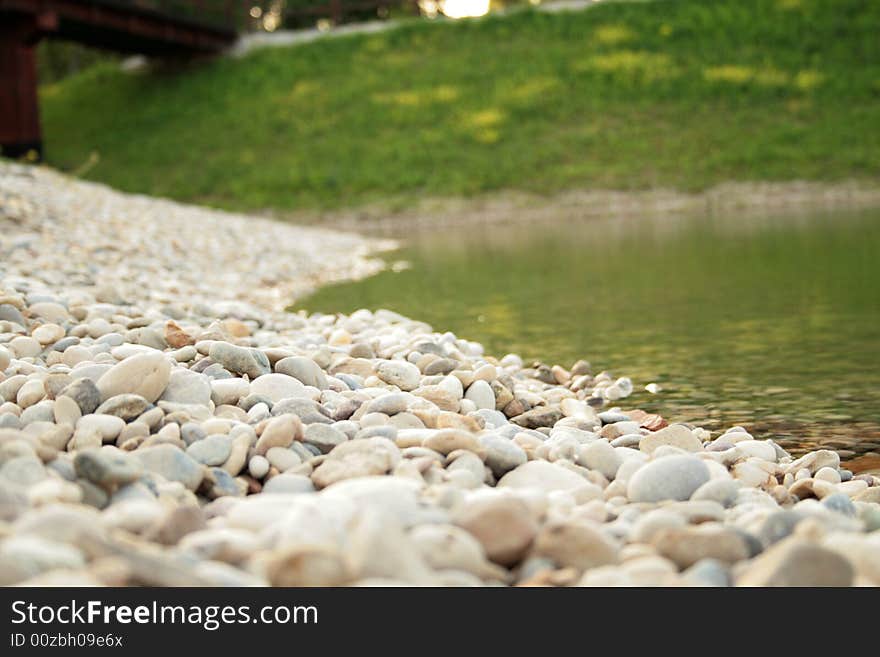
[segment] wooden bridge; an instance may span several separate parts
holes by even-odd
[[[158,56],[192,56],[219,52],[234,42],[248,3],[239,0],[0,0],[0,147],[2,155],[9,157],[41,156],[42,146],[37,96],[36,45],[41,38],[61,38],[124,53]]]

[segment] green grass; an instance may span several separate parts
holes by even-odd
[[[238,209],[301,209],[349,207],[372,203],[410,204],[423,197],[472,196],[508,188],[547,194],[571,188],[637,189],[663,186],[695,191],[726,180],[879,180],[880,168],[880,2],[865,0],[673,0],[643,3],[608,3],[580,13],[548,14],[529,11],[473,21],[434,23],[416,21],[385,33],[327,39],[301,46],[257,51],[243,59],[222,59],[178,69],[128,75],[111,66],[100,66],[41,90],[48,163],[74,171],[96,153],[100,159],[85,175],[123,189]]]

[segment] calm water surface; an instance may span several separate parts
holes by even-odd
[[[802,448],[820,445],[844,450],[843,455],[873,468],[880,465],[880,264],[880,211],[803,217],[594,219],[461,227],[407,235],[404,249],[390,255],[389,261],[407,261],[411,268],[397,273],[390,270],[366,280],[326,288],[295,306],[313,311],[349,312],[359,308],[388,308],[484,343],[491,354],[520,353],[524,358],[568,365],[582,357],[599,369],[633,377],[638,392],[624,403],[625,408],[638,406],[676,420],[697,422],[712,429],[738,424]],[[653,381],[662,390],[650,395],[643,387]]]

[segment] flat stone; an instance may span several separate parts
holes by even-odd
[[[681,569],[686,569],[703,559],[713,559],[731,565],[750,557],[749,548],[742,536],[735,531],[718,527],[691,526],[663,529],[652,536],[651,542],[660,554],[674,562]]]
[[[452,521],[467,531],[477,539],[485,551],[488,558],[495,563],[508,567],[519,563],[529,550],[538,531],[538,527],[531,514],[529,507],[521,500],[511,496],[494,495],[469,501],[456,511]]]
[[[256,349],[237,346],[226,342],[219,341],[212,344],[208,354],[210,358],[230,372],[241,375],[246,375],[252,379],[269,374],[271,370],[269,360],[263,352]]]
[[[715,479],[707,482],[699,487],[693,494],[690,499],[694,501],[713,501],[717,502],[726,508],[730,508],[736,504],[739,491],[742,487],[741,483],[733,479]]]
[[[348,441],[334,448],[312,474],[312,480],[318,488],[323,488],[340,481],[353,478],[385,474],[391,471],[400,461],[401,457],[399,448],[387,438],[373,437],[359,440]]]
[[[301,421],[296,415],[290,414],[285,414],[274,418],[267,424],[257,442],[255,446],[255,453],[259,455],[265,455],[268,450],[273,447],[289,447],[294,440],[303,438],[303,427]]]
[[[702,443],[694,434],[691,430],[684,426],[679,424],[673,424],[643,437],[639,444],[639,449],[644,452],[651,454],[659,447],[665,445],[673,446],[691,452],[698,452],[703,450]]]
[[[151,403],[157,401],[168,384],[171,372],[171,364],[168,358],[161,352],[139,354],[129,357],[115,365],[98,379],[97,387],[101,394],[101,399],[105,401],[117,395],[127,393],[139,395]]]
[[[497,487],[518,489],[533,488],[547,493],[559,490],[564,491],[576,489],[588,483],[586,479],[566,468],[546,461],[537,460],[527,462],[504,475],[498,482]]]
[[[48,474],[42,462],[34,456],[23,455],[10,458],[4,462],[0,468],[0,482],[6,482],[18,487],[27,488],[47,478]]]
[[[300,381],[303,385],[310,386],[323,390],[328,389],[328,382],[325,374],[314,360],[305,357],[295,356],[291,356],[280,360],[275,363],[275,372],[287,375]]]
[[[546,524],[536,536],[533,552],[536,556],[548,558],[561,567],[568,567],[583,571],[596,567],[615,564],[619,561],[618,546],[604,536],[595,523],[581,520],[571,520],[563,522],[551,522]]]
[[[204,475],[204,467],[177,447],[169,444],[163,444],[150,447],[143,447],[131,453],[134,458],[147,470],[158,474],[170,481],[178,481],[190,490],[196,490],[201,483]]]
[[[70,398],[77,403],[83,416],[94,412],[100,404],[102,400],[102,395],[95,382],[88,378],[78,378],[64,388],[63,388],[60,394]]]
[[[126,393],[111,397],[104,402],[95,410],[95,414],[100,414],[116,416],[127,422],[133,420],[153,406],[146,398],[139,395]]]
[[[376,376],[387,384],[396,386],[404,391],[412,391],[418,387],[421,379],[421,373],[418,368],[414,365],[405,361],[393,360],[379,362],[375,367]]]
[[[317,423],[314,423],[307,426],[304,433],[303,442],[316,446],[322,453],[327,454],[335,447],[341,444],[347,440],[347,436],[342,432],[330,425]]]
[[[165,390],[161,396],[161,400],[181,404],[208,405],[211,400],[212,392],[211,379],[203,374],[184,369],[177,368],[172,372]]]
[[[412,397],[404,393],[395,393],[391,393],[382,395],[373,399],[366,403],[366,408],[363,414],[372,413],[381,413],[390,416],[406,411],[409,405],[409,401]]]
[[[489,434],[480,437],[479,442],[486,455],[485,462],[496,478],[501,478],[508,472],[526,463],[528,459],[526,452],[518,445],[509,439],[502,436]]]
[[[292,414],[297,415],[304,424],[311,424],[315,423],[328,424],[332,423],[332,419],[323,407],[315,401],[305,398],[285,398],[273,406],[271,415]]]
[[[423,441],[422,445],[427,448],[445,455],[457,450],[465,450],[476,453],[481,451],[480,444],[476,437],[471,433],[459,430],[451,429],[443,429],[431,434]]]
[[[92,433],[99,435],[102,441],[112,441],[119,435],[125,426],[125,420],[119,417],[111,415],[97,414],[92,414],[88,415],[84,415],[77,421],[76,428],[76,434],[81,435]]]
[[[796,537],[792,537],[775,544],[749,564],[748,568],[738,576],[736,582],[738,586],[779,587],[848,587],[853,583],[854,569],[847,559],[835,552]]]
[[[556,406],[545,406],[532,409],[514,417],[509,421],[520,426],[533,429],[544,427],[551,427],[564,417],[562,410]]]
[[[272,447],[266,453],[265,458],[270,465],[282,473],[290,469],[298,466],[302,464],[303,459],[298,452],[291,448],[281,447]],[[260,458],[258,454],[253,458]]]
[[[300,381],[293,377],[283,374],[273,373],[261,376],[252,382],[250,389],[251,394],[260,395],[269,399],[274,403],[286,398],[297,397],[306,397],[306,388]]]
[[[142,476],[144,470],[140,463],[129,455],[109,448],[96,450],[86,450],[78,452],[74,459],[74,467],[78,476],[106,489],[136,481]]]
[[[215,434],[193,443],[187,448],[186,453],[196,461],[204,465],[211,466],[220,466],[228,459],[232,449],[232,439],[229,435]]]
[[[277,493],[310,493],[315,491],[315,487],[310,478],[303,475],[288,473],[283,473],[273,477],[264,484],[262,492],[268,494]]]

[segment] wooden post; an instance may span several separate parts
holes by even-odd
[[[34,154],[38,159],[42,154],[42,145],[37,92],[36,47],[40,32],[38,28],[39,21],[32,16],[13,15],[5,15],[0,26],[0,150],[3,156],[14,158]]]
[[[331,19],[334,25],[334,26],[342,25],[343,15],[343,9],[341,0],[331,0],[330,5]]]

